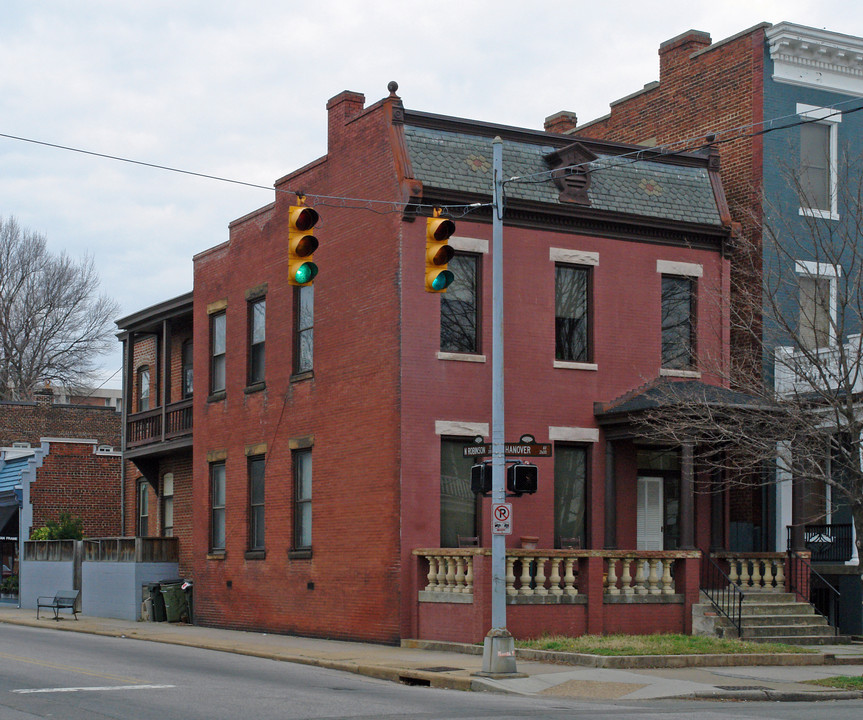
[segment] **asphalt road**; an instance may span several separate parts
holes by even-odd
[[[171,645],[5,625],[0,625],[0,720],[31,720],[35,718],[57,718],[61,720],[294,720],[347,718],[353,720],[488,718],[638,718],[642,720],[688,718],[711,720],[722,718],[808,720],[829,715],[831,720],[859,720],[863,715],[863,702],[837,702],[808,704],[776,703],[649,702],[586,703],[563,699],[461,692],[406,686],[355,675],[301,665]]]

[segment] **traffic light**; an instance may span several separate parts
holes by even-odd
[[[471,491],[475,494],[488,494],[492,492],[492,465],[488,462],[476,464],[471,467]]]
[[[318,272],[318,267],[313,261],[313,254],[319,244],[317,239],[314,235],[313,229],[319,218],[318,214],[313,208],[302,205],[290,206],[289,219],[289,238],[288,259],[289,275],[288,280],[291,285],[301,286],[311,284]]]
[[[538,469],[536,465],[525,463],[517,463],[507,468],[507,487],[508,491],[517,495],[526,494],[532,494],[537,491],[538,483]]]
[[[435,216],[427,219],[426,243],[425,278],[425,291],[433,293],[445,292],[454,279],[453,273],[447,269],[447,265],[454,253],[453,247],[449,246],[448,241],[455,231],[456,227],[454,222],[448,219],[438,217],[441,209],[435,209]]]

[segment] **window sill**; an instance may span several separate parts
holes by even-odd
[[[665,377],[693,378],[697,379],[701,378],[701,371],[693,370],[671,369],[663,368],[660,371],[660,376]]]
[[[244,556],[246,560],[266,560],[266,550],[254,550],[252,551],[246,551]]]
[[[208,403],[217,402],[225,400],[226,396],[226,391],[222,390],[213,393],[208,396],[207,401]]]
[[[313,370],[309,370],[304,372],[295,374],[290,377],[290,382],[292,383],[299,382],[311,379],[315,376]]]
[[[206,556],[207,560],[217,560],[222,561],[226,559],[226,552],[217,550],[210,550]]]
[[[555,360],[553,366],[554,368],[591,371],[598,371],[598,366],[596,363],[574,362]]]
[[[266,383],[263,381],[251,384],[244,388],[244,394],[252,394],[266,389]]]
[[[486,356],[482,354],[456,353],[450,352],[437,352],[437,359],[442,360],[481,363],[486,363]]]
[[[828,210],[824,210],[812,208],[805,208],[801,207],[799,210],[799,215],[803,216],[836,221],[840,220],[840,217],[838,213]]]
[[[312,559],[312,549],[303,549],[301,550],[288,550],[288,558],[291,560]]]

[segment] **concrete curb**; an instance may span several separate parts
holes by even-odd
[[[817,653],[757,654],[729,655],[725,654],[656,656],[606,656],[516,648],[516,658],[523,660],[587,667],[614,669],[669,669],[697,667],[772,666],[800,666],[842,664],[863,664],[863,657],[838,658],[831,654]],[[402,647],[482,655],[482,647],[466,644],[411,639],[402,641]]]
[[[850,700],[863,699],[863,691],[790,691],[768,690],[742,690],[737,692],[731,691],[712,692],[708,691],[698,692],[687,695],[677,696],[677,699],[759,701],[788,702],[804,702]]]

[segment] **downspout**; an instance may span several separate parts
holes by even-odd
[[[120,536],[126,536],[125,513],[125,504],[126,458],[125,454],[126,450],[127,406],[126,398],[127,386],[126,370],[128,363],[128,333],[122,338],[123,350],[122,354],[123,360],[123,369],[121,383],[121,456],[120,479],[120,517],[121,521]]]

